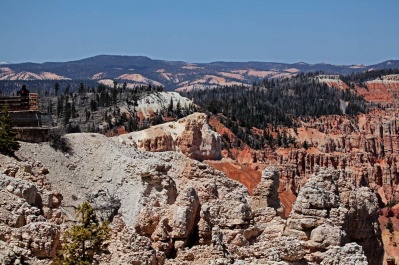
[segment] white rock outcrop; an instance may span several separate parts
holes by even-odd
[[[50,205],[47,203],[51,200],[52,196],[49,192],[43,194],[35,185],[29,182],[2,174],[0,174],[0,264],[17,264],[29,262],[45,258],[50,259],[55,257],[58,248],[60,244],[59,240],[60,236],[60,228],[58,224],[63,221],[59,210],[54,204]]]
[[[206,114],[200,113],[194,113],[175,122],[171,122],[155,126],[144,130],[118,136],[117,138],[119,142],[145,151],[155,152],[168,151],[177,151],[181,152],[190,158],[202,161],[203,160],[213,160],[221,158],[221,142],[220,135],[212,130],[207,123],[207,118]]]

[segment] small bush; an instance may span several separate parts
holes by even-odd
[[[81,131],[80,126],[77,124],[73,124],[71,123],[67,125],[66,128],[66,132],[69,133],[80,133]]]
[[[69,144],[67,139],[64,136],[64,134],[62,130],[58,129],[54,130],[52,130],[49,134],[49,145],[56,150],[58,150],[64,153],[67,153],[71,151],[71,148]]]
[[[8,112],[8,111],[7,107],[5,107],[1,110],[0,115],[0,153],[7,155],[14,155],[14,152],[18,150],[20,147],[20,145],[16,139],[16,134],[12,128],[13,127],[12,120]]]

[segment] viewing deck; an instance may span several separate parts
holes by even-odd
[[[0,97],[0,109],[1,109],[5,106],[7,106],[9,112],[20,111],[39,111],[39,105],[38,98],[39,98],[37,93],[30,93],[28,97]]]
[[[48,140],[48,136],[49,132],[52,128],[52,123],[51,116],[47,114],[42,114],[39,110],[39,98],[37,93],[30,93],[28,97],[0,97],[0,111],[6,106],[8,110],[10,116],[13,122],[13,128],[17,134],[17,139],[22,141],[33,142],[43,142]]]

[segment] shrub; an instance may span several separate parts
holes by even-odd
[[[390,218],[389,217],[386,227],[392,235],[394,232],[393,224]]]
[[[16,134],[14,130],[12,129],[13,125],[12,124],[12,120],[8,112],[8,111],[7,107],[4,107],[1,112],[0,115],[0,153],[7,155],[14,155],[14,152],[18,150],[20,147],[20,145],[16,139]]]
[[[56,264],[68,265],[71,264],[87,265],[92,264],[95,260],[95,255],[101,254],[105,249],[104,241],[108,238],[110,231],[109,224],[107,221],[100,224],[96,215],[92,207],[88,202],[85,202],[78,206],[76,211],[78,223],[64,234],[64,242],[57,261]]]
[[[69,144],[67,139],[64,136],[64,134],[62,130],[60,129],[56,129],[49,132],[49,145],[56,150],[58,150],[64,153],[66,153],[71,151],[71,148]]]

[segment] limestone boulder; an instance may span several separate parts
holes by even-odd
[[[365,265],[369,264],[362,248],[362,247],[355,243],[349,243],[341,247],[336,246],[330,249],[324,253],[323,262],[322,260],[321,265]],[[377,264],[376,262],[372,264]]]

